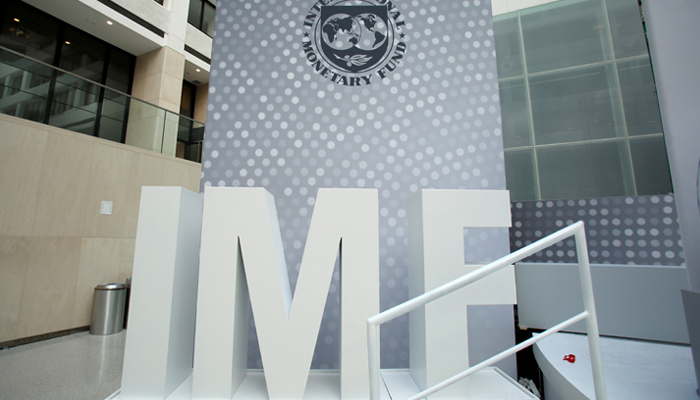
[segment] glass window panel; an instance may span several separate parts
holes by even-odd
[[[114,90],[105,89],[104,92],[104,98],[111,101],[122,105],[126,105],[128,101],[128,97],[119,92],[113,91]]]
[[[0,45],[8,48],[35,59],[51,64],[53,64],[56,50],[56,43],[59,25],[56,21],[40,13],[36,12],[30,8],[18,2],[13,2],[7,6],[7,11],[4,16],[2,23],[2,30],[0,33]]]
[[[600,143],[586,143],[570,145],[549,146],[537,149],[537,160],[540,188],[542,199],[585,198],[632,195],[633,191],[629,171],[629,158],[624,141],[608,141]]]
[[[617,62],[619,78],[628,134],[629,136],[659,133],[663,132],[655,84],[649,60],[648,58]]]
[[[105,85],[116,90],[129,94],[132,67],[134,59],[133,55],[112,48],[110,52],[109,63],[107,70],[107,75]]]
[[[529,108],[526,94],[525,81],[524,77],[500,82],[499,83],[499,88],[501,109],[504,146],[506,148],[520,147],[532,144],[531,125]]]
[[[533,149],[522,149],[524,150],[505,151],[505,163],[507,183],[507,188],[510,192],[511,201],[522,201],[537,200],[537,193],[535,179],[535,174],[533,158]]]
[[[194,120],[191,134],[190,139],[191,142],[199,142],[203,141],[204,131],[204,125],[201,123],[195,121]]]
[[[34,95],[30,93],[20,91],[11,96],[6,95],[0,103],[0,113],[38,122],[42,122],[44,117],[46,102],[44,97]],[[2,86],[0,86],[0,90],[2,90]]]
[[[197,142],[190,144],[185,145],[185,153],[184,158],[191,161],[201,163],[201,155],[202,149],[201,142]]]
[[[529,78],[532,113],[536,145],[590,140],[623,136],[620,117],[621,113],[617,92],[613,83],[613,69],[611,65],[601,65],[545,74]]]
[[[50,67],[32,61],[3,51],[0,57],[0,81],[6,89],[2,96],[11,96],[21,92],[25,92],[44,97],[47,95],[49,87],[48,83],[50,79],[51,73]]]
[[[634,169],[636,187],[638,195],[664,194],[673,192],[665,144],[663,137],[653,137],[651,138],[643,138],[630,140],[630,147]]]
[[[209,4],[205,2],[204,9],[204,13],[201,30],[209,36],[213,37],[215,24],[214,25],[215,17],[215,8]]]
[[[192,120],[182,117],[178,117],[178,140],[189,144],[191,135],[192,125]]]
[[[200,29],[200,23],[202,11],[202,0],[190,0],[188,18],[188,23]]]
[[[122,142],[122,137],[124,124],[122,120],[117,120],[104,116],[102,116],[100,120],[99,132],[98,137],[117,142]]]
[[[104,68],[104,62],[106,55],[106,45],[98,40],[88,35],[74,29],[66,28],[65,41],[62,45],[59,63],[60,68],[90,80],[97,82],[101,82]]]
[[[612,53],[610,48],[604,7],[601,0],[580,1],[576,0],[563,0],[538,7],[534,7],[521,12],[521,20],[528,73],[533,73],[599,62],[612,59]]]
[[[66,106],[64,103],[54,102],[53,105],[49,124],[58,127],[76,132],[92,135],[94,134],[95,113],[75,107]]]
[[[606,0],[607,5],[612,39],[615,52],[615,57],[617,59],[648,54],[645,33],[642,24],[640,10],[637,0]]]
[[[520,31],[517,13],[510,13],[494,17],[494,33],[497,57],[497,68],[499,78],[504,78],[516,76],[524,74],[522,56]]]
[[[55,126],[73,131],[92,135],[94,132],[94,126],[98,101],[98,95],[89,90],[81,90],[85,82],[75,86],[64,85],[57,82],[54,93],[49,124]],[[87,85],[88,89],[96,85]]]
[[[98,105],[100,90],[99,86],[90,82],[79,79],[70,75],[63,75],[57,79],[54,94],[54,101],[64,102],[72,107],[79,107],[95,113]]]
[[[101,115],[108,117],[113,119],[120,120],[124,119],[126,108],[124,104],[124,98],[118,98],[114,101],[106,98],[103,98],[102,109]]]

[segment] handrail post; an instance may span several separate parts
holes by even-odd
[[[584,226],[582,222],[578,222],[579,226],[574,235],[579,266],[579,270],[584,306],[585,309],[589,314],[586,320],[587,333],[595,393],[597,400],[607,400],[607,394],[602,359],[598,325],[593,292],[593,287]]]
[[[369,355],[368,356],[369,368],[370,400],[380,400],[380,383],[381,379],[380,372],[379,345],[379,326],[370,320],[367,321],[367,338]]]

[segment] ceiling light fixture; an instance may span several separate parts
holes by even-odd
[[[108,20],[105,22],[109,25],[113,25],[113,22],[109,20]]]
[[[69,41],[65,41],[65,44],[70,45],[70,42]]]
[[[21,21],[17,18],[12,19],[16,22],[20,22]]]
[[[196,67],[196,72],[201,72],[201,69],[197,68]]]

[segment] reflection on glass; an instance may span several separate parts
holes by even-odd
[[[61,46],[61,53],[59,63],[59,68],[70,72],[96,82],[101,82],[103,73],[106,50],[106,46],[101,42],[94,38],[74,29],[67,28],[65,34],[65,42]]]
[[[45,100],[48,94],[51,71],[50,67],[44,66],[8,52],[1,52],[0,57],[0,112],[6,114],[34,121],[43,121],[45,110]]]
[[[199,28],[200,24],[202,9],[202,0],[190,0],[188,18],[188,23],[194,26]]]
[[[127,129],[125,142],[129,145],[161,153],[163,145],[163,137],[166,111],[134,98],[131,98],[129,102]]]
[[[659,108],[639,7],[637,0],[561,0],[494,17],[494,35],[496,43],[506,167],[508,187],[521,200],[526,200],[668,193],[672,191]],[[540,174],[528,177],[531,170]]]
[[[509,148],[531,145],[532,141],[530,115],[527,98],[524,78],[520,78],[499,82],[499,92],[502,115],[502,123],[504,147]]]
[[[100,119],[99,132],[98,137],[109,140],[121,143],[124,129],[124,125],[123,121],[113,119],[108,117],[102,116]]]
[[[605,19],[605,10],[602,0],[581,1],[577,0],[562,0],[538,7],[522,10],[521,18],[528,73],[533,73],[594,63],[612,59],[612,54],[609,44],[607,25]]]
[[[630,147],[634,169],[636,187],[638,193],[649,194],[666,194],[672,192],[672,187],[665,143],[663,137],[653,137],[651,138],[642,138],[630,140]]]
[[[105,85],[109,87],[125,93],[129,92],[130,77],[132,68],[133,56],[119,50],[112,48],[110,52]]]
[[[645,57],[644,59],[631,60],[618,62],[618,73],[628,133],[631,136],[638,135],[662,133],[662,126],[655,85],[649,59]]]
[[[209,36],[213,38],[214,32],[215,8],[205,2],[204,7],[204,13],[203,17],[201,30]]]
[[[644,29],[641,20],[639,5],[637,0],[606,0],[610,23],[610,27],[615,53],[617,59],[635,56],[646,55],[648,51],[646,43]]]
[[[203,125],[185,117],[132,98],[125,94],[26,58],[20,55],[0,49],[0,113],[39,122],[43,122],[61,128],[131,145],[156,152],[174,155],[176,142],[179,136],[186,142],[185,156],[194,161],[201,161],[201,142],[203,138]],[[164,134],[168,140],[164,150]],[[51,86],[53,95],[49,97]],[[45,115],[48,108],[50,115]],[[50,107],[46,106],[50,100]]]
[[[506,151],[505,163],[507,183],[508,190],[510,191],[511,201],[524,201],[538,198],[537,197],[535,178],[535,171],[533,159],[533,149],[529,149]]]
[[[98,102],[99,91],[97,86],[84,81],[78,81],[68,85],[57,82],[54,93],[49,123],[50,125],[66,129],[77,132],[93,135],[94,131]]]
[[[537,158],[541,195],[543,199],[582,198],[618,196],[628,195],[634,193],[630,173],[629,157],[627,153],[625,141],[607,141],[605,142],[542,147],[537,149]]]
[[[590,140],[622,136],[619,117],[621,108],[613,77],[613,70],[609,64],[538,75],[530,78],[530,89],[536,145]]]
[[[499,79],[521,75],[524,73],[523,67],[520,31],[517,15],[517,12],[494,17],[494,32],[497,57],[497,66]]]
[[[128,97],[117,92],[109,90],[105,90],[105,94],[103,99],[101,113],[98,136],[102,138],[119,142],[123,142],[124,131],[126,127],[125,124],[127,115]]]
[[[0,32],[0,45],[37,60],[49,63],[52,63],[56,52],[56,38],[58,34],[58,23],[51,19],[41,14],[36,13],[29,10],[22,4],[13,2],[8,5],[2,21],[2,29]]]

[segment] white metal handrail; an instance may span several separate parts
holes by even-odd
[[[586,318],[586,323],[596,400],[607,400],[607,396],[600,349],[599,332],[593,294],[592,281],[583,221],[579,221],[485,266],[376,315],[367,319],[367,324],[370,383],[370,400],[380,400],[380,390],[379,325],[396,318],[485,277],[505,267],[513,264],[566,238],[574,235],[585,311],[543,332],[539,335],[510,348],[478,364],[411,397],[406,400],[418,400],[454,383],[541,340]]]

